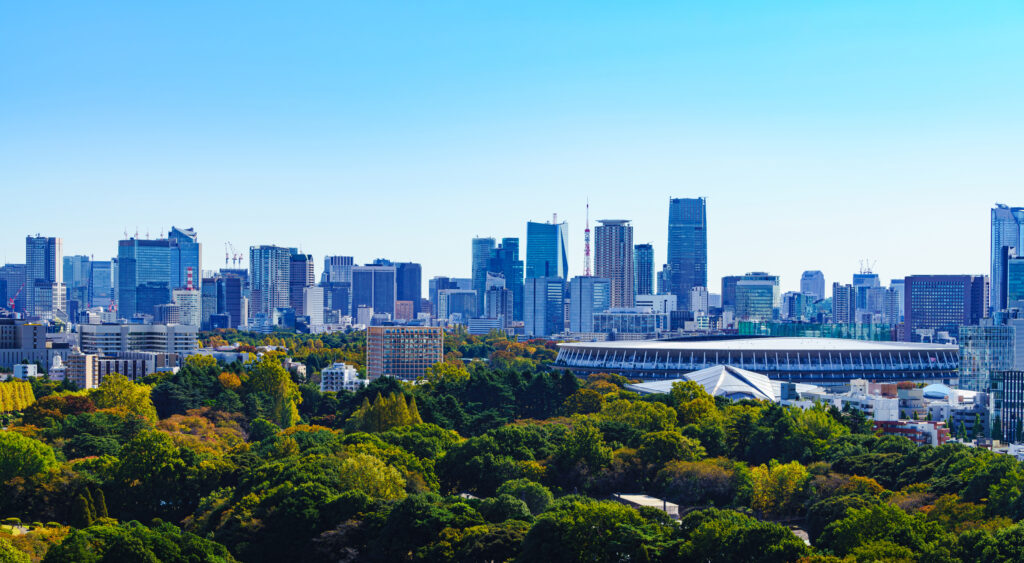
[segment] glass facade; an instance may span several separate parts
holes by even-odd
[[[956,336],[961,326],[975,325],[984,314],[984,300],[986,281],[983,276],[909,276],[905,278],[904,291],[905,306],[904,339],[908,341],[916,340],[916,331],[925,330],[948,331],[951,336]]]
[[[477,237],[472,240],[471,268],[472,288],[477,294],[477,301],[476,310],[481,312],[484,308],[484,296],[486,289],[486,277],[495,248],[495,242],[494,238],[488,237]]]
[[[883,324],[870,324],[864,323],[852,324],[820,323],[769,322],[741,321],[738,324],[738,334],[745,336],[802,337],[849,339],[869,341],[895,341],[894,326]]]
[[[634,286],[636,295],[651,295],[655,294],[655,286],[654,259],[653,246],[650,244],[640,244],[634,246]]]
[[[668,238],[667,252],[670,271],[670,293],[677,295],[679,310],[689,310],[690,289],[695,286],[707,286],[707,249],[706,206],[704,198],[671,198],[669,207]]]
[[[605,333],[642,334],[650,334],[669,329],[669,315],[632,310],[613,310],[594,314],[594,332]]]
[[[610,306],[610,293],[611,289],[609,280],[602,278],[577,276],[571,280],[569,286],[570,299],[569,303],[570,315],[570,322],[569,331],[574,332],[595,332],[594,325],[594,315],[607,310]]]
[[[567,223],[563,222],[558,224],[527,222],[527,247],[526,270],[525,274],[527,278],[559,277],[566,280],[568,272],[567,245]]]
[[[529,337],[545,337],[563,332],[565,315],[564,306],[564,293],[565,283],[563,279],[558,277],[543,277],[539,278],[527,278],[525,283],[524,316],[525,333]]]
[[[1013,257],[1007,259],[1006,266],[1006,299],[1003,304],[1003,308],[1018,307],[1018,301],[1024,301],[1024,257]]]
[[[813,295],[815,299],[820,300],[825,298],[825,278],[823,272],[816,270],[804,271],[801,277],[800,288],[801,293]]]
[[[993,310],[1000,310],[1006,307],[1007,301],[1006,287],[1004,286],[1006,275],[1003,258],[1006,247],[1013,247],[1017,249],[1024,249],[1024,207],[1009,207],[998,203],[991,211],[990,279],[991,283],[992,306]]]
[[[363,266],[353,268],[352,305],[352,310],[358,310],[359,306],[371,307],[375,314],[387,314],[394,315],[397,297],[396,288],[396,268],[392,266]]]
[[[412,319],[421,311],[422,288],[422,269],[420,264],[410,262],[396,263],[396,293],[398,301],[408,301],[412,303]]]
[[[289,307],[290,303],[290,273],[291,249],[270,245],[250,246],[250,264],[249,279],[251,291],[251,314],[269,317],[276,308]]]
[[[1013,326],[995,325],[993,326],[966,326],[960,327],[958,340],[960,352],[960,375],[958,387],[972,391],[987,392],[990,387],[992,372],[1013,369],[1014,357],[1015,331]]]
[[[178,262],[172,259],[172,255],[176,249],[171,241],[166,239],[143,240],[133,239],[119,241],[118,254],[119,317],[130,318],[137,314],[154,315],[153,306],[170,302],[171,278],[171,265]],[[166,296],[163,301],[158,301],[161,295]]]
[[[524,262],[520,259],[518,238],[511,237],[502,239],[501,243],[493,252],[489,268],[490,272],[503,274],[505,280],[506,288],[513,293],[513,309],[512,320],[523,321],[524,279]]]
[[[184,229],[173,226],[168,234],[168,239],[174,241],[176,249],[170,256],[172,261],[170,285],[173,290],[186,287],[189,268],[191,268],[194,287],[198,288],[201,282],[202,272],[201,266],[202,246],[197,240],[197,235],[193,228]]]

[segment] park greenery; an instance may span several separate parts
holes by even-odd
[[[204,344],[240,343],[252,353],[249,363],[219,364],[209,356],[191,356],[177,373],[160,373],[135,382],[114,374],[93,390],[75,390],[64,382],[0,383],[11,425],[0,433],[0,563],[106,561],[752,561],[852,562],[857,561],[1024,561],[1024,466],[1013,458],[957,444],[921,448],[904,438],[875,435],[863,414],[818,405],[807,410],[748,400],[736,402],[710,396],[696,383],[677,383],[668,394],[640,396],[625,389],[626,379],[616,374],[575,375],[552,367],[556,345],[542,340],[515,342],[495,333],[482,338],[457,332],[446,337],[446,358],[416,383],[383,378],[354,393],[320,393],[318,371],[338,360],[364,366],[362,335],[258,335],[231,331],[203,334]],[[680,521],[652,508],[635,509],[615,501],[614,493],[645,493],[680,505]],[[286,356],[307,365],[305,378],[291,373],[281,363]],[[810,546],[793,532],[795,527],[806,531]]]

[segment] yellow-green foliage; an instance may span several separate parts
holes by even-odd
[[[34,394],[29,383],[24,381],[12,381],[8,382],[0,383],[0,412],[4,412],[19,411],[23,410],[35,402]]]
[[[422,423],[414,397],[407,402],[402,393],[393,393],[387,396],[378,395],[372,405],[365,397],[363,403],[346,422],[347,429],[351,431],[382,432],[396,427]]]

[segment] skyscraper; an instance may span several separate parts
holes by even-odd
[[[948,331],[951,336],[956,337],[961,325],[975,325],[985,314],[985,298],[987,281],[984,276],[956,275],[915,275],[905,277],[904,292],[904,338],[907,342],[916,340],[916,330],[925,330]]]
[[[26,240],[25,288],[27,292],[26,309],[29,315],[45,317],[51,315],[55,309],[64,311],[64,302],[62,239],[54,237],[28,236]],[[41,302],[37,304],[37,296]]]
[[[1011,207],[1001,204],[997,204],[991,211],[990,278],[992,310],[1000,310],[1006,307],[1005,276],[1003,255],[1005,247],[1024,248],[1024,207]]]
[[[326,256],[324,260],[324,268],[322,281],[330,283],[351,283],[352,279],[352,269],[354,266],[354,258],[350,256]]]
[[[569,305],[570,313],[570,332],[594,332],[594,314],[608,310],[611,306],[612,283],[607,278],[578,276],[571,280],[569,285],[570,301]]]
[[[171,254],[172,263],[170,284],[172,289],[182,288],[186,286],[189,267],[193,273],[193,285],[198,287],[201,278],[202,252],[202,244],[198,242],[196,231],[192,228],[184,229],[172,226],[167,238],[175,242],[177,251]]]
[[[472,289],[477,292],[477,302],[476,311],[484,311],[484,297],[486,289],[486,276],[495,247],[495,239],[491,237],[475,237],[472,239],[471,254],[471,267]]]
[[[779,278],[764,272],[752,272],[742,276],[735,284],[735,315],[738,319],[761,320],[771,320],[774,315],[774,309],[780,307],[781,301],[779,290]]]
[[[634,286],[633,230],[628,220],[600,220],[595,230],[595,272],[597,277],[611,280],[611,306],[618,308],[629,308],[634,306],[635,291]]]
[[[735,311],[736,301],[736,284],[743,276],[723,276],[721,284],[721,296],[723,309],[731,310]]]
[[[312,255],[306,254],[295,253],[290,256],[289,271],[289,306],[295,311],[296,315],[302,315],[305,310],[304,302],[305,288],[315,286],[315,278],[314,263]]]
[[[832,290],[832,314],[833,322],[839,324],[852,324],[856,322],[856,290],[852,285],[848,284],[845,285],[834,282]]]
[[[171,268],[173,263],[180,263],[172,256],[176,250],[176,243],[167,239],[146,240],[133,238],[118,242],[118,313],[121,318],[129,319],[138,314],[153,315],[155,305],[171,302],[172,279]]]
[[[507,320],[523,320],[524,278],[524,262],[520,259],[519,248],[519,238],[505,237],[493,252],[488,271],[500,274],[504,277],[506,289],[512,293],[513,301],[513,307],[512,316]]]
[[[677,295],[679,310],[689,310],[689,291],[694,286],[707,286],[707,248],[706,207],[705,198],[670,198],[667,253],[670,270],[670,293]]]
[[[636,295],[651,295],[655,293],[654,276],[654,263],[653,246],[650,244],[640,244],[634,246],[634,289]]]
[[[568,271],[567,244],[568,226],[566,222],[556,223],[549,223],[527,222],[527,243],[526,278],[543,277],[558,277],[566,280]]]
[[[291,249],[272,245],[250,246],[250,271],[249,276],[251,291],[251,307],[253,315],[262,315],[269,317],[273,313],[275,308],[290,307],[291,255]]]
[[[396,293],[398,301],[412,301],[412,318],[416,318],[416,316],[420,311],[420,304],[422,297],[422,269],[420,264],[411,262],[395,263],[396,271]]]
[[[113,299],[113,280],[112,265],[111,261],[91,261],[90,268],[88,305],[95,307],[109,307]]]
[[[396,266],[358,266],[353,268],[352,297],[352,310],[357,312],[359,307],[371,307],[375,314],[395,314],[395,303],[397,299]]]
[[[823,273],[818,270],[803,271],[800,283],[800,293],[813,295],[816,300],[820,300],[825,298],[825,278]]]
[[[89,257],[83,255],[63,256],[63,283],[66,291],[67,299],[77,301],[83,308],[89,305],[89,282],[91,271],[91,263]]]
[[[548,277],[532,278],[528,277],[525,282],[524,303],[524,316],[525,334],[529,337],[544,337],[563,332],[564,328],[564,292],[565,284],[563,279],[559,277]]]

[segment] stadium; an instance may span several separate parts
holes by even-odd
[[[571,370],[578,375],[607,372],[638,379],[677,378],[685,374],[719,365],[730,366],[766,375],[771,379],[828,386],[839,386],[858,378],[882,382],[917,381],[932,383],[955,383],[958,375],[959,353],[957,346],[925,343],[885,342],[822,338],[761,337],[751,338],[657,341],[615,341],[580,343],[560,343],[556,366]]]

